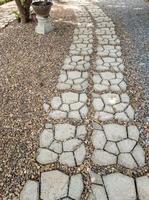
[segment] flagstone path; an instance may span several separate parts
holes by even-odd
[[[0,6],[0,28],[3,28],[7,26],[8,24],[9,23],[16,19],[15,14],[12,12],[17,10],[17,5],[16,7],[15,1],[11,1],[13,2],[9,2]]]
[[[48,108],[49,121],[40,135],[39,148],[37,152],[36,159],[38,163],[44,166],[51,166],[52,170],[48,170],[41,173],[40,181],[29,180],[25,185],[20,196],[20,200],[61,200],[78,200],[82,199],[97,200],[149,200],[149,178],[147,175],[148,168],[144,148],[139,140],[139,131],[135,123],[135,108],[132,107],[127,91],[127,83],[123,75],[125,68],[122,56],[120,42],[115,31],[115,26],[113,23],[96,4],[90,3],[73,1],[74,5],[78,6],[76,13],[78,25],[74,32],[73,41],[70,47],[69,55],[66,58],[60,72],[58,80],[57,87],[59,94],[52,99],[49,106],[43,105]],[[141,171],[140,176],[138,171]],[[139,175],[134,176],[135,173]]]

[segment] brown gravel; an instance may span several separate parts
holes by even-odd
[[[52,92],[54,90],[58,75],[59,70],[67,53],[72,40],[73,31],[75,26],[75,17],[71,9],[65,8],[66,7],[58,4],[53,7],[52,14],[56,30],[45,36],[34,34],[35,22],[26,25],[22,25],[14,22],[5,29],[0,31],[0,103],[1,107],[0,112],[0,161],[1,159],[0,168],[1,177],[0,186],[0,199],[17,199],[21,188],[25,181],[30,178],[34,179],[38,178],[38,171],[39,167],[35,162],[35,153],[37,149],[39,132],[43,125],[46,121],[47,117],[43,111],[43,101],[49,100]]]

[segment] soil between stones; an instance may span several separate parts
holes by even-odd
[[[57,81],[58,74],[63,63],[63,61],[68,52],[72,40],[73,32],[75,25],[75,16],[70,8],[56,4],[52,10],[52,16],[54,20],[55,30],[47,35],[45,36],[35,34],[34,30],[35,26],[35,21],[26,25],[22,25],[15,22],[11,23],[7,28],[0,30],[0,103],[1,107],[0,120],[0,138],[1,142],[0,157],[1,162],[0,167],[1,178],[0,185],[1,189],[0,199],[18,199],[22,186],[27,179],[36,179],[39,174],[39,167],[35,161],[35,155],[38,145],[38,140],[39,132],[45,122],[47,117],[43,111],[43,101],[50,101],[51,95],[55,88]]]

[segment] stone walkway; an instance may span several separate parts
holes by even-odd
[[[135,63],[136,67],[136,68],[139,72],[139,84],[143,87],[144,91],[145,99],[144,101],[146,105],[145,110],[146,115],[143,120],[149,121],[149,61],[148,57],[149,53],[149,21],[148,23],[149,15],[149,4],[147,1],[143,0],[97,0],[97,2],[101,7],[115,23],[117,26],[120,22],[121,23],[123,28],[123,32],[127,32],[128,36],[131,40],[132,44],[134,44],[134,55],[130,58],[130,62],[131,62]],[[126,46],[126,52],[127,50],[127,44]]]
[[[58,95],[53,98],[49,105],[43,104],[49,116],[49,121],[40,135],[39,148],[37,152],[36,159],[38,163],[44,166],[49,166],[50,171],[44,169],[38,182],[30,180],[25,184],[20,196],[20,200],[58,200],[62,199],[69,200],[78,200],[82,199],[97,200],[149,200],[149,179],[147,175],[147,160],[145,156],[144,146],[140,143],[139,136],[139,131],[135,123],[135,109],[131,106],[129,97],[127,93],[127,84],[123,72],[125,68],[122,57],[120,42],[115,31],[115,26],[113,23],[96,4],[88,3],[85,1],[73,1],[72,3],[80,8],[75,10],[78,21],[78,25],[74,32],[73,41],[70,47],[69,55],[66,58],[60,72],[57,85],[59,91]]]
[[[0,6],[0,28],[4,28],[5,27],[11,22],[16,19],[15,14],[12,12],[14,11],[18,10],[17,9],[16,5],[14,1],[10,2],[9,2]]]

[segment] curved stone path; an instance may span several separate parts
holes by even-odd
[[[15,14],[14,15],[13,11],[17,11],[17,7],[15,3],[15,1],[11,1],[13,2],[9,2],[0,6],[0,29],[3,28],[4,28],[11,22],[16,19]]]
[[[38,163],[44,166],[48,165],[51,166],[57,162],[59,166],[50,171],[46,171],[42,172],[39,182],[29,180],[25,185],[20,196],[20,200],[61,200],[78,200],[82,199],[97,200],[149,200],[149,179],[146,172],[148,170],[147,161],[145,155],[145,150],[139,140],[139,131],[135,123],[135,110],[131,105],[129,97],[127,93],[127,83],[123,75],[125,68],[122,56],[120,42],[115,32],[115,27],[110,18],[108,18],[100,8],[94,4],[83,1],[78,2],[74,1],[74,5],[78,7],[76,14],[78,21],[78,25],[74,31],[73,41],[70,47],[69,55],[66,58],[60,72],[58,80],[57,87],[60,93],[51,100],[48,111],[49,121],[40,135],[39,148],[37,152],[36,159]],[[139,176],[139,171],[143,172]]]

